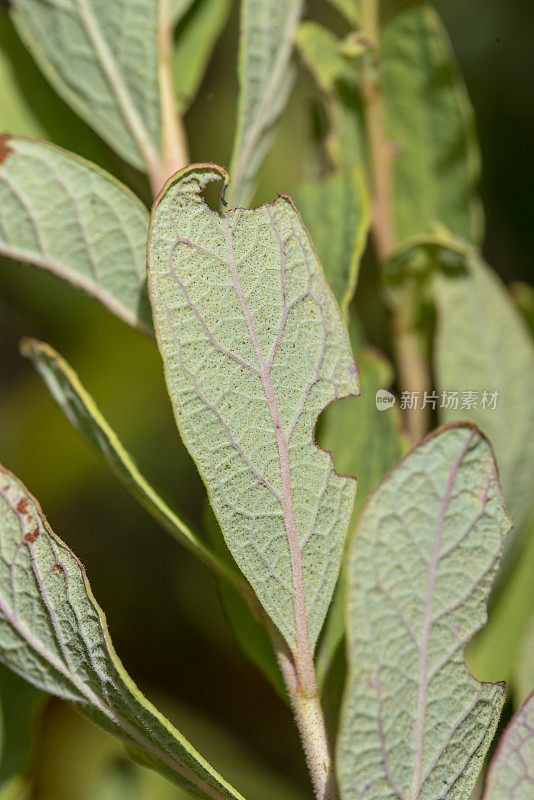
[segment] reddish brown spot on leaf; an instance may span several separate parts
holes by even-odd
[[[33,531],[26,533],[23,538],[27,543],[31,544],[36,540],[39,535],[39,528],[35,527]]]
[[[18,503],[17,506],[17,511],[21,514],[27,514],[28,500],[27,498],[21,498]]]
[[[9,154],[13,152],[13,150],[7,143],[11,137],[9,133],[5,133],[0,136],[0,165],[4,162]]]

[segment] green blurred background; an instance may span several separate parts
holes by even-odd
[[[38,270],[0,260],[0,460],[20,477],[39,499],[54,529],[74,550],[86,566],[96,596],[105,610],[118,653],[135,680],[181,727],[224,774],[253,799],[309,797],[308,780],[289,709],[241,653],[222,614],[211,574],[172,541],[126,494],[67,423],[29,364],[19,355],[18,342],[24,334],[47,340],[74,365],[86,385],[152,482],[194,522],[200,526],[205,492],[176,432],[164,386],[159,357],[153,345],[91,301]],[[534,4],[519,0],[442,0],[436,3],[450,35],[476,111],[483,162],[482,194],[486,212],[486,256],[505,281],[531,279],[531,253],[534,247],[534,95],[532,91]],[[49,139],[104,166],[149,200],[147,181],[122,163],[96,135],[55,95],[17,38],[4,10],[0,8],[0,129]],[[32,798],[96,798],[104,772],[122,760],[120,746],[58,701],[43,702],[39,706],[34,746]],[[237,87],[235,68],[238,28],[237,7],[234,3],[195,102],[185,118],[192,160],[211,160],[227,165],[233,138]],[[256,201],[270,200],[279,192],[291,192],[305,174],[311,110],[318,99],[313,84],[302,69],[273,148],[261,172]],[[325,1],[307,4],[307,15],[343,32],[343,22]],[[180,793],[155,777],[142,777],[142,797],[181,797]],[[131,774],[126,767],[113,777],[127,789]],[[367,313],[371,319],[379,307],[371,291]],[[380,346],[385,342],[384,332],[376,328],[369,333]],[[11,734],[6,720],[4,736]]]

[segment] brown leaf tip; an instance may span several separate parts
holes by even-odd
[[[8,146],[8,142],[12,136],[8,133],[3,133],[5,134],[0,135],[0,165],[4,163],[9,154],[14,152],[12,148]]]

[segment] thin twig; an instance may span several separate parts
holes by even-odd
[[[368,47],[363,57],[362,86],[367,143],[368,143],[372,185],[372,232],[378,258],[383,261],[391,254],[397,242],[394,223],[392,166],[394,158],[394,147],[387,137],[384,105],[380,86],[379,63],[379,0],[361,0],[360,12],[361,24],[361,35]],[[415,322],[413,304],[407,307],[396,303],[392,309],[392,326],[400,389],[418,393],[421,398],[430,387],[430,376]],[[428,425],[428,410],[415,402],[414,407],[408,406],[406,418],[409,436],[413,442],[417,442],[425,435]]]
[[[188,146],[182,119],[177,107],[172,75],[173,38],[174,26],[170,0],[160,0],[159,9],[158,55],[159,63],[159,80],[162,126],[162,159],[158,170],[150,175],[151,183],[154,195],[158,193],[168,178],[177,171],[184,168],[189,163]]]

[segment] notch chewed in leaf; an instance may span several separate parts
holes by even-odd
[[[208,181],[229,180],[226,171],[211,164],[190,166],[168,182],[154,207],[148,245],[149,283],[156,332],[178,427],[207,485],[211,501],[232,554],[296,656],[296,662],[309,661],[335,585],[354,497],[355,481],[335,474],[331,456],[314,445],[313,432],[318,415],[332,400],[359,392],[358,374],[340,312],[325,279],[311,242],[292,201],[286,196],[252,210],[234,209],[222,214],[209,210],[200,194]]]
[[[464,661],[464,646],[487,619],[487,597],[500,560],[504,536],[510,528],[491,446],[476,427],[465,424],[445,427],[430,435],[398,462],[370,496],[362,512],[349,552],[347,613],[349,678],[345,694],[336,767],[344,800],[468,800],[500,716],[506,689],[504,684],[479,683],[470,673]]]
[[[103,613],[93,597],[82,565],[73,553],[51,530],[36,500],[15,476],[0,465],[0,661],[36,686],[72,703],[81,711],[123,741],[134,759],[157,770],[194,796],[206,800],[243,800],[240,794],[225,782],[195,750],[192,746],[139,691],[122,666],[113,648]]]

